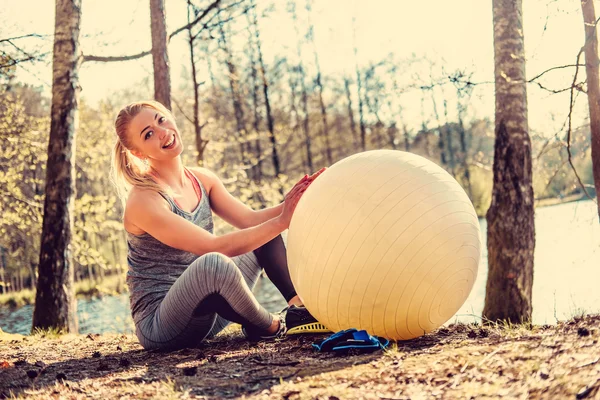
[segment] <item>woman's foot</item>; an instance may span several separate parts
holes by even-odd
[[[287,331],[287,335],[311,333],[328,333],[333,332],[327,328],[327,327],[316,320],[304,306],[289,305],[285,310],[285,322]]]
[[[286,328],[285,319],[274,315],[273,321],[270,327],[265,331],[250,327],[242,327],[242,331],[248,340],[253,342],[274,340],[278,338],[283,337],[286,333],[287,329]]]

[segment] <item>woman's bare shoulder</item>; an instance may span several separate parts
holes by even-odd
[[[213,172],[205,168],[196,166],[194,167],[187,167],[201,182],[205,188],[208,194],[214,183],[218,178]]]
[[[145,212],[150,207],[164,207],[168,208],[168,204],[160,194],[154,190],[135,187],[133,187],[129,193],[124,209],[123,220],[124,226],[127,231],[133,234],[138,235],[144,233],[136,224],[136,220],[143,217],[146,213]]]

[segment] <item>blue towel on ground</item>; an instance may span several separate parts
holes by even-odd
[[[364,330],[358,330],[354,328],[343,330],[335,333],[319,343],[311,344],[317,351],[331,351],[338,352],[347,351],[353,349],[357,349],[363,351],[374,351],[380,349],[385,349],[389,344],[389,340],[381,337],[372,336]]]

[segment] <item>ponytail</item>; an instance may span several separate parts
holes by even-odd
[[[117,138],[112,157],[111,176],[119,198],[124,207],[131,189],[135,186],[139,188],[152,190],[162,194],[166,194],[165,190],[149,175],[147,167],[136,157],[131,154],[127,141],[126,131],[132,119],[145,107],[152,108],[165,114],[171,116],[170,112],[160,103],[153,101],[145,101],[131,104],[123,108],[119,113],[115,122],[115,129],[117,134]]]

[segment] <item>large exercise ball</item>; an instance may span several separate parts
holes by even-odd
[[[351,328],[364,329],[373,334],[391,339],[402,340],[418,337],[437,328],[450,319],[465,302],[475,281],[480,257],[481,240],[478,219],[471,201],[456,180],[442,168],[422,157],[406,152],[387,150],[377,150],[360,153],[341,160],[328,169],[310,186],[301,199],[292,218],[288,235],[288,263],[293,284],[308,310],[322,323],[333,331]]]

